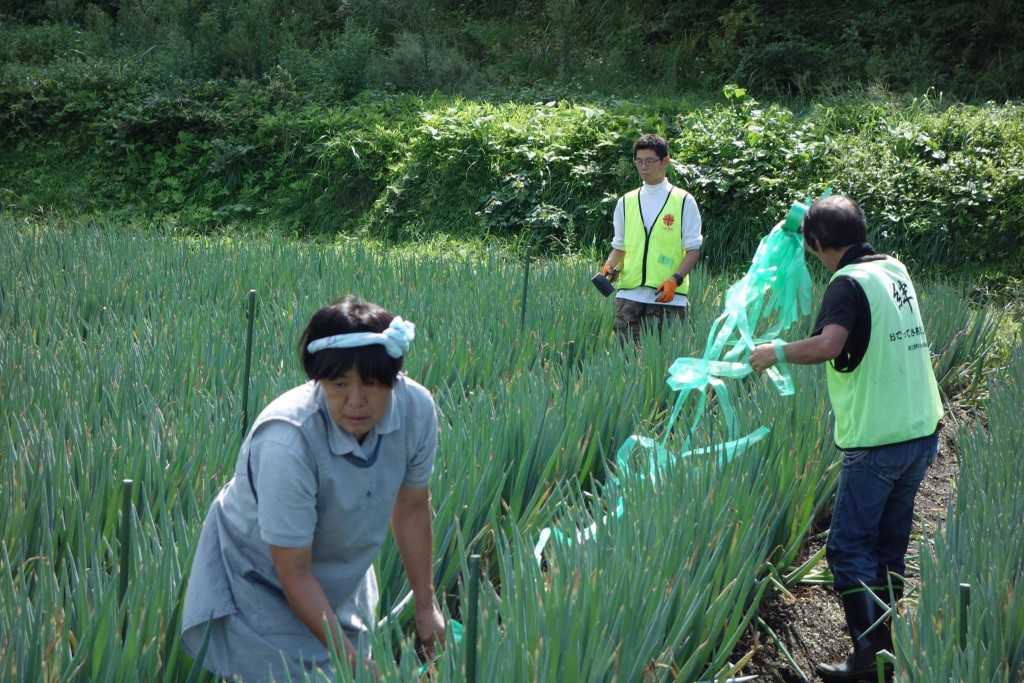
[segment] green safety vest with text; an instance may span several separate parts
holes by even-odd
[[[656,288],[676,272],[686,252],[681,246],[682,215],[686,192],[676,187],[671,187],[668,198],[662,208],[648,233],[643,222],[640,207],[639,189],[629,192],[623,197],[624,219],[624,257],[618,282],[619,289],[630,289],[640,286]],[[687,294],[689,279],[688,274],[676,290],[680,294]]]
[[[870,306],[871,331],[867,350],[860,364],[851,372],[838,372],[830,362],[826,371],[828,389],[835,417],[835,441],[838,447],[849,450],[892,444],[930,435],[934,432],[943,413],[915,288],[904,265],[889,256],[884,260],[852,264],[837,271],[829,282],[840,276],[852,277],[863,288]]]

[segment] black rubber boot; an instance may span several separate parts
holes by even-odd
[[[877,586],[872,589],[883,603],[890,604],[890,587],[892,600],[896,603],[899,603],[903,596],[904,592],[904,585],[903,578],[896,574],[890,574],[887,579],[881,580],[878,582]]]
[[[851,683],[857,681],[873,681],[877,680],[876,667],[876,654],[883,649],[892,651],[892,643],[888,624],[883,622],[866,634],[868,630],[886,611],[875,602],[873,594],[866,589],[841,596],[848,629],[853,643],[853,651],[845,662],[838,664],[817,664],[816,673],[827,683]],[[887,681],[892,675],[892,666],[886,663],[885,674]]]

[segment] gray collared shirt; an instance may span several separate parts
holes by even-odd
[[[193,564],[182,619],[183,644],[195,656],[210,621],[216,630],[222,617],[241,616],[257,642],[233,643],[220,632],[210,640],[205,665],[223,675],[240,674],[245,680],[263,678],[267,662],[258,662],[253,672],[238,669],[257,659],[250,654],[240,663],[235,653],[217,651],[226,647],[269,651],[271,660],[280,659],[282,649],[291,671],[300,672],[299,652],[307,660],[326,660],[326,650],[291,610],[285,600],[270,557],[269,545],[298,548],[312,546],[314,571],[346,632],[357,633],[373,625],[378,595],[372,564],[385,537],[399,487],[423,488],[429,484],[437,442],[436,407],[427,389],[403,375],[398,375],[386,413],[361,444],[330,419],[320,386],[311,381],[279,396],[260,414],[239,452],[234,476],[219,493],[206,518]]]

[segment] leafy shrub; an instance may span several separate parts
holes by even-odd
[[[44,65],[61,58],[65,58],[82,44],[82,33],[70,25],[60,24],[49,24],[21,27],[0,21],[0,63],[4,64],[37,65]]]
[[[388,53],[383,66],[383,76],[389,83],[402,90],[420,93],[428,93],[436,90],[447,93],[456,93],[465,87],[471,78],[473,71],[469,64],[454,47],[447,45],[425,45],[423,40],[416,34],[407,32],[399,36],[396,44]]]
[[[258,77],[269,69],[275,61],[276,24],[274,18],[277,3],[273,0],[250,0],[234,7],[229,14],[229,24],[222,41],[221,48],[227,68],[233,72],[249,78]]]
[[[425,113],[399,163],[391,169],[391,182],[366,219],[370,224],[404,226],[400,231],[386,234],[393,238],[415,237],[426,222],[430,232],[495,235],[566,250],[604,236],[609,208],[605,205],[614,169],[631,142],[612,142],[620,137],[610,130],[610,117],[600,110],[559,102],[498,108],[460,100],[457,107],[442,106]]]
[[[337,88],[339,96],[346,99],[353,97],[371,85],[371,56],[378,44],[373,33],[355,24],[349,24],[341,34],[331,39],[318,62],[321,66],[325,83]]]
[[[295,47],[292,61],[257,80],[189,80],[169,78],[158,63],[64,60],[45,66],[6,69],[0,99],[4,163],[6,205],[60,205],[58,189],[44,188],[47,165],[86,169],[67,191],[67,197],[87,197],[90,209],[106,205],[175,219],[204,231],[235,222],[257,220],[302,233],[362,231],[390,239],[419,239],[426,235],[497,238],[567,253],[608,243],[613,200],[638,183],[629,159],[631,141],[644,132],[662,132],[673,151],[672,179],[695,195],[705,219],[705,263],[717,270],[750,257],[735,246],[754,243],[795,201],[819,195],[827,186],[857,198],[869,213],[872,240],[881,250],[959,270],[969,265],[1008,264],[1012,276],[1023,260],[1015,229],[1024,214],[1024,109],[1015,105],[953,105],[934,95],[913,100],[830,99],[801,111],[757,101],[736,85],[727,87],[719,104],[699,106],[673,99],[506,101],[496,104],[435,95],[428,98],[367,92],[345,101],[359,73],[320,70],[326,62]],[[325,44],[343,65],[373,38],[353,24],[338,42]]]

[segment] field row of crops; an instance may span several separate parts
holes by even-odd
[[[765,424],[770,436],[727,463],[711,455],[674,460],[656,477],[609,474],[606,464],[631,433],[661,436],[676,396],[665,383],[665,371],[678,356],[699,355],[730,283],[698,270],[692,288],[693,311],[685,328],[623,351],[611,335],[611,305],[589,286],[592,265],[568,260],[516,261],[490,254],[452,255],[373,251],[357,244],[315,246],[286,241],[174,240],[92,224],[18,223],[0,216],[0,479],[8,503],[0,507],[0,667],[16,680],[187,680],[193,665],[178,641],[179,612],[193,550],[207,506],[232,470],[242,435],[247,293],[257,290],[249,412],[302,380],[294,346],[310,312],[348,292],[376,301],[417,324],[417,338],[405,369],[434,393],[442,415],[438,465],[433,482],[438,588],[444,607],[463,620],[469,555],[482,557],[478,654],[479,680],[710,680],[743,670],[735,646],[766,594],[794,585],[807,569],[797,566],[808,529],[832,493],[836,477],[823,376],[818,368],[793,368],[797,395],[783,399],[763,378],[749,377],[729,387],[737,419],[748,431]],[[975,586],[967,624],[971,645],[953,665],[969,671],[982,659],[990,681],[1024,659],[1024,609],[1018,592],[1024,551],[995,531],[1024,516],[1020,450],[1021,356],[1017,353],[1005,389],[992,392],[989,431],[965,433],[962,485],[951,525],[936,536],[936,556],[922,558],[921,611],[897,627],[897,666],[917,681],[947,680],[919,653],[959,647],[949,603],[959,581]],[[940,384],[947,393],[980,395],[983,363],[995,340],[997,310],[973,308],[954,284],[919,285]],[[418,664],[400,617],[375,635],[377,659],[401,658],[394,680],[413,680]],[[379,561],[382,607],[390,608],[408,591],[397,552],[389,541]],[[467,643],[450,646],[436,663],[435,681],[463,681]],[[715,446],[725,437],[714,400],[693,437],[695,446]],[[121,537],[122,479],[133,479],[130,543]],[[533,551],[543,528],[562,530],[546,547],[541,562]],[[946,614],[947,630],[930,636],[937,614]],[[574,532],[593,525],[594,533],[583,541]],[[130,575],[122,601],[123,561]]]
[[[957,498],[947,511],[948,526],[935,535],[934,554],[922,556],[920,610],[896,622],[897,656],[908,681],[1014,681],[1024,676],[1024,536],[1019,532],[1024,515],[1024,449],[1021,441],[1024,398],[1024,350],[1017,348],[1009,368],[993,383],[991,398],[986,404],[987,428],[979,425],[962,433]]]

